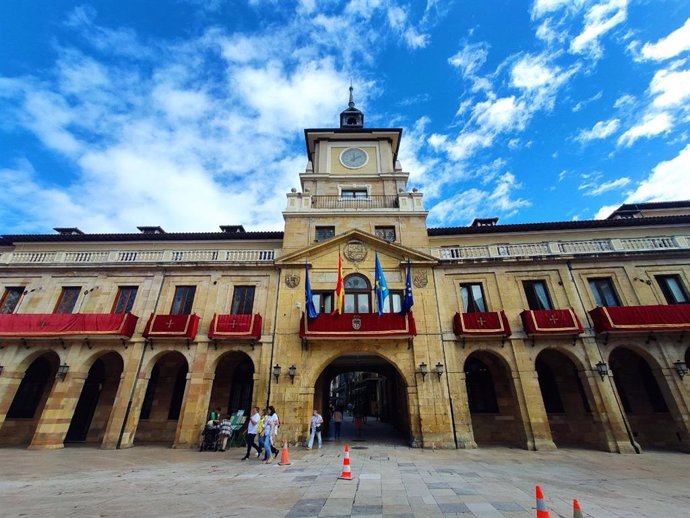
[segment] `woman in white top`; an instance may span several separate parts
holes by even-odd
[[[265,463],[272,463],[271,452],[275,458],[280,451],[272,444],[274,436],[277,435],[279,424],[278,416],[273,406],[269,406],[267,410],[267,415],[264,422],[264,445],[265,455],[263,459]]]
[[[318,448],[321,448],[322,444],[322,439],[321,432],[323,421],[322,417],[317,410],[314,410],[313,415],[310,422],[310,438],[307,446],[307,450],[312,448],[315,436],[317,437],[318,441]]]

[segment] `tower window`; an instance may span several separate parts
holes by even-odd
[[[393,243],[396,239],[396,231],[394,226],[375,226],[375,236],[379,238]]]
[[[323,241],[331,238],[335,236],[335,226],[316,226],[315,231],[315,237],[316,241]]]
[[[341,199],[365,199],[369,197],[368,192],[366,188],[360,188],[356,189],[341,189]]]

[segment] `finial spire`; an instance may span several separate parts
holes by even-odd
[[[352,81],[349,88],[349,100],[348,105],[351,109],[352,108],[356,105],[355,104],[353,97],[353,90]]]
[[[364,114],[355,107],[353,92],[352,80],[350,80],[348,108],[340,113],[340,128],[362,128],[364,121]]]

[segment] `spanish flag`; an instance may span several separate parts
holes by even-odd
[[[344,303],[344,288],[342,270],[342,261],[339,253],[338,264],[338,274],[336,287],[335,294],[334,309],[332,314],[339,313],[337,314],[342,314]]]

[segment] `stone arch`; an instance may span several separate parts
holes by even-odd
[[[542,398],[553,440],[557,446],[579,446],[605,448],[603,422],[595,420],[593,411],[595,407],[593,395],[589,386],[584,367],[575,354],[558,347],[548,347],[539,352],[535,360],[535,366]]]
[[[381,351],[373,348],[364,348],[359,350],[348,353],[344,353],[335,349],[318,364],[308,371],[307,378],[305,382],[306,386],[313,386],[323,372],[333,361],[342,356],[347,355],[376,356],[389,363],[394,368],[406,387],[411,387],[417,384],[410,379],[414,377],[414,369],[410,366],[410,373],[405,373],[396,362],[393,355],[388,355]]]
[[[640,348],[621,345],[612,349],[608,356],[610,371],[624,411],[631,426],[633,437],[644,448],[661,448],[682,449],[683,428],[680,422],[681,417],[677,404],[672,395],[660,365],[651,353],[640,353]]]
[[[243,351],[225,351],[213,362],[214,374],[208,411],[220,408],[221,416],[244,409],[244,414],[248,415],[251,409],[256,403],[254,399],[254,375],[256,371],[256,365],[250,355]]]
[[[142,369],[143,379],[148,378],[145,390],[139,411],[138,423],[134,439],[134,443],[160,443],[173,445],[175,438],[178,424],[185,397],[189,371],[189,361],[185,354],[176,350],[167,349],[157,352],[146,364],[146,370]]]
[[[30,365],[39,357],[52,353],[57,359],[58,364],[62,364],[65,360],[61,355],[62,349],[56,349],[40,347],[35,347],[23,357],[15,367],[15,371],[20,372],[25,372]]]
[[[175,354],[179,355],[183,357],[188,367],[192,363],[192,359],[188,357],[188,355],[181,351],[176,349],[162,349],[158,350],[154,350],[154,354],[147,358],[142,366],[140,377],[148,377],[156,363],[164,356],[171,354]]]
[[[58,353],[52,350],[39,349],[27,355],[18,365],[17,372],[23,372],[21,380],[17,380],[17,390],[11,394],[11,401],[3,402],[3,408],[7,413],[0,429],[0,445],[7,445],[24,446],[30,443],[35,432],[54,383],[58,367],[61,363],[61,359]]]
[[[474,437],[478,445],[498,444],[525,447],[525,433],[511,372],[511,367],[503,356],[486,348],[471,352],[464,360],[463,368]]]

